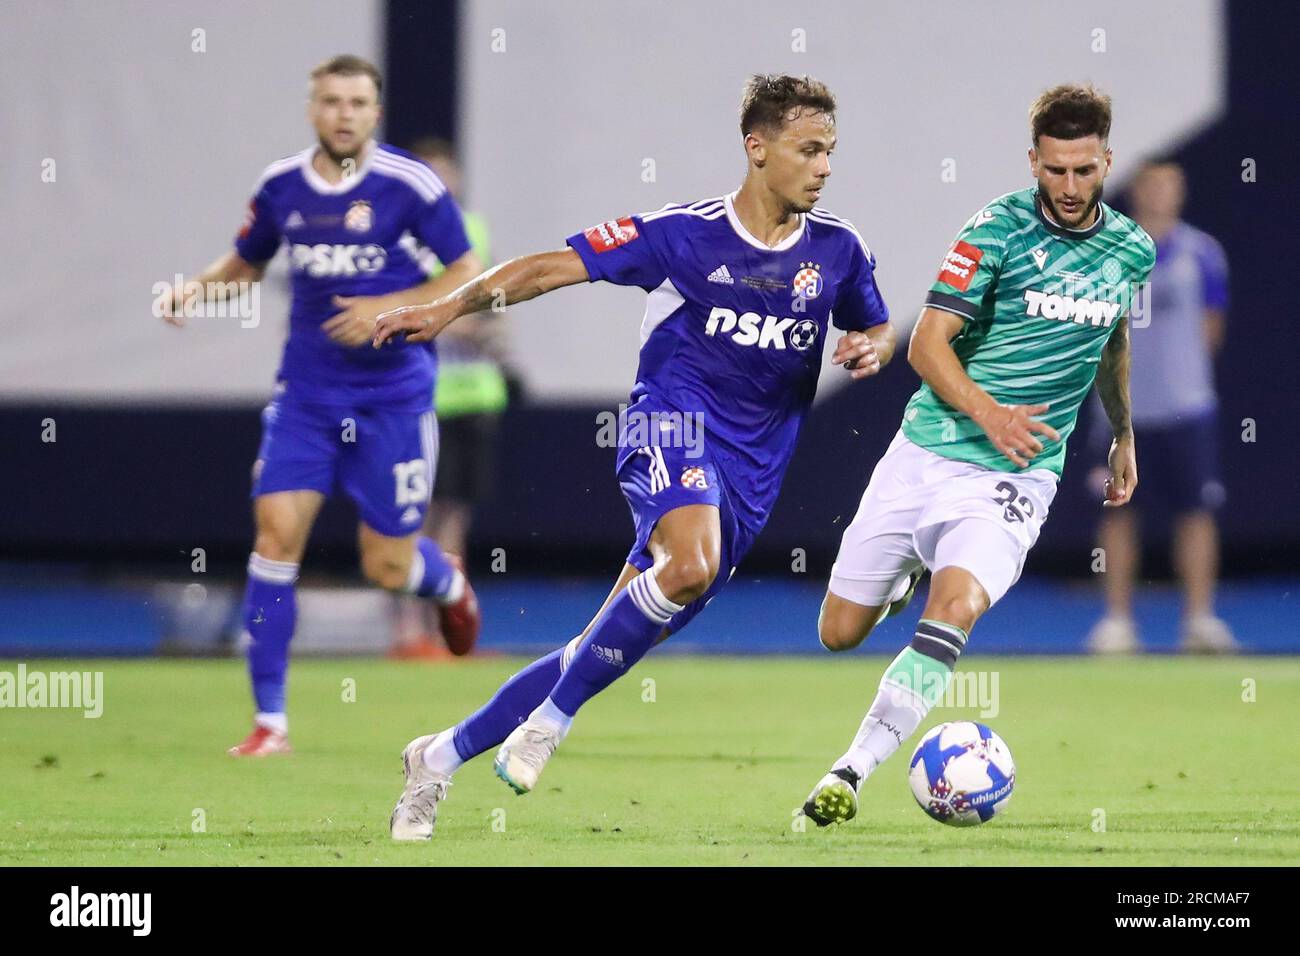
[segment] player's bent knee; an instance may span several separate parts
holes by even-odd
[[[988,603],[982,592],[945,595],[931,600],[925,611],[925,616],[960,627],[969,632],[975,622],[987,608]]]
[[[302,546],[296,539],[296,535],[286,529],[273,525],[259,527],[254,544],[254,551],[267,560],[296,563],[300,561]]]
[[[710,560],[701,553],[687,557],[672,557],[655,571],[655,578],[665,597],[677,604],[688,604],[702,596],[712,584],[718,572],[717,562]]]

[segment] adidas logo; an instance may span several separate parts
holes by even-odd
[[[605,662],[620,667],[624,666],[624,660],[621,648],[608,648],[595,645],[591,645],[592,651]]]
[[[734,284],[734,281],[725,264],[722,264],[708,276],[708,281],[721,284]]]
[[[289,229],[300,228],[304,226],[305,222],[299,211],[295,210],[286,218],[284,228]]]

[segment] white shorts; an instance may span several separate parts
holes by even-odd
[[[1027,554],[1036,541],[1057,489],[1057,476],[1048,469],[1032,469],[1021,473],[1001,472],[967,462],[946,458],[912,443],[900,430],[875,468],[852,523],[845,530],[829,584],[831,593],[865,607],[885,605],[912,572],[923,565],[932,572],[948,566],[961,567],[975,576],[989,596],[990,606],[998,601],[1019,577]]]

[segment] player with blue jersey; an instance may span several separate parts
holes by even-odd
[[[411,741],[402,754],[408,782],[391,818],[391,835],[398,840],[428,839],[453,773],[468,759],[500,744],[493,767],[519,794],[531,791],[581,706],[633,666],[657,641],[681,629],[723,588],[768,518],[816,386],[830,322],[843,330],[832,359],[857,379],[875,374],[893,356],[894,334],[874,279],[875,259],[852,225],[816,207],[835,144],[834,99],[824,85],[805,77],[755,76],[746,87],[740,118],[749,170],[735,194],[607,221],[569,237],[566,250],[512,259],[437,302],[380,316],[374,344],[430,340],[455,319],[501,300],[518,303],[564,286],[598,279],[647,291],[637,380],[621,424],[616,470],[637,530],[626,564],[604,606],[581,634],[512,677],[483,708],[452,728]]]
[[[289,751],[285,697],[288,651],[296,620],[295,583],[308,536],[325,497],[340,485],[358,506],[361,561],[365,575],[378,586],[436,600],[451,649],[463,654],[473,645],[479,626],[478,606],[458,562],[421,533],[436,464],[437,428],[432,407],[436,354],[432,346],[408,343],[379,353],[368,347],[379,313],[434,297],[465,282],[482,268],[470,248],[457,204],[431,170],[416,158],[372,139],[380,116],[381,77],[373,65],[355,56],[339,56],[313,70],[308,113],[320,140],[316,146],[271,164],[259,179],[233,250],[173,292],[167,313],[175,325],[182,301],[217,298],[261,278],[270,259],[286,244],[293,287],[289,331],[272,399],[263,414],[263,434],[252,476],[256,533],[243,609],[256,714],[253,732],[229,753],[258,756]],[[448,268],[429,282],[419,260],[430,249]]]

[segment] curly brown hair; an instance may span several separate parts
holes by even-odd
[[[744,87],[740,109],[740,127],[743,136],[757,129],[779,132],[787,123],[798,116],[801,109],[824,113],[833,118],[836,105],[834,96],[825,84],[806,75],[801,77],[771,74],[755,74],[748,79]]]
[[[1030,106],[1029,116],[1033,145],[1037,145],[1040,135],[1067,140],[1096,135],[1104,143],[1108,138],[1111,125],[1111,98],[1090,85],[1062,84],[1042,92]]]

